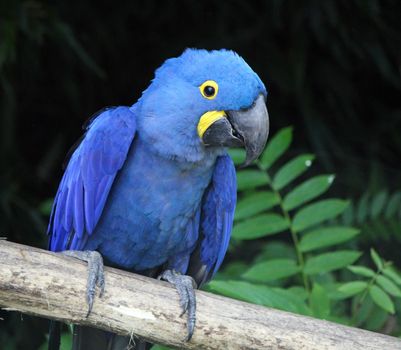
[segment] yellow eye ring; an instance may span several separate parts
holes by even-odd
[[[210,100],[214,99],[217,95],[218,91],[218,85],[215,81],[211,80],[206,80],[199,88],[201,93],[203,97]]]

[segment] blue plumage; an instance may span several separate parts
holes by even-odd
[[[204,196],[202,204],[202,215],[201,230],[203,234],[203,239],[200,245],[200,261],[204,264],[206,273],[201,281],[202,283],[211,278],[218,270],[224,258],[229,242],[231,232],[236,201],[236,180],[235,169],[230,156],[222,156],[217,159],[213,175],[212,181]]]
[[[55,198],[51,219],[48,230],[51,234],[50,249],[54,251],[71,250],[83,250],[88,238],[92,233],[101,215],[110,190],[117,173],[123,165],[136,130],[135,116],[125,107],[119,107],[114,109],[108,109],[99,116],[88,126],[85,137],[71,157]]]
[[[136,104],[131,107],[121,107],[105,110],[91,122],[82,141],[70,159],[56,196],[49,226],[51,250],[97,250],[113,265],[137,271],[143,271],[161,266],[174,269],[184,274],[190,272],[201,284],[211,278],[221,265],[228,246],[233,220],[236,198],[235,169],[223,146],[206,147],[197,133],[199,118],[209,110],[238,110],[250,108],[259,95],[267,96],[262,82],[241,57],[230,51],[187,50],[180,57],[168,60],[156,72],[154,80]],[[217,97],[213,100],[205,99],[199,92],[199,86],[206,80],[218,81],[219,89]]]

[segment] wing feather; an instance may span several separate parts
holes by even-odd
[[[236,201],[236,177],[234,164],[229,156],[225,155],[218,158],[216,164],[211,183],[204,195],[202,202],[202,206],[199,241],[197,247],[191,256],[188,273],[194,277],[199,286],[210,280],[220,267],[226,253],[231,235]]]
[[[50,235],[49,248],[54,251],[59,251],[69,249],[81,250],[94,230],[106,203],[108,195],[118,171],[122,168],[133,140],[136,129],[135,118],[132,111],[127,107],[116,107],[107,109],[97,115],[88,125],[84,137],[71,156],[55,197],[48,229]]]

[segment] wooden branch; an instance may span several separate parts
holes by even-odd
[[[189,343],[183,341],[186,334],[186,316],[180,318],[178,295],[174,289],[166,283],[152,279],[110,268],[105,269],[106,287],[105,295],[101,298],[96,298],[91,315],[86,319],[87,306],[85,300],[86,278],[86,264],[75,259],[34,248],[0,240],[0,305],[5,308],[72,323],[88,325],[126,335],[136,335],[153,342],[186,349],[325,349],[367,349],[390,350],[401,349],[401,340],[393,337],[267,308],[242,302],[200,291],[197,292],[197,324],[193,338]]]

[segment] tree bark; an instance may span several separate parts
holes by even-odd
[[[85,296],[87,271],[86,264],[75,259],[46,251],[0,240],[0,306],[7,309],[77,324],[88,325],[121,334],[138,336],[151,342],[186,349],[305,349],[309,350],[320,349],[367,349],[390,350],[401,349],[401,340],[385,335],[267,308],[242,302],[200,291],[197,291],[197,322],[194,336],[190,342],[185,342],[186,330],[186,316],[179,317],[180,312],[178,296],[175,290],[167,283],[111,268],[105,268],[106,289],[103,298],[96,297],[92,313],[86,318],[87,308]]]

